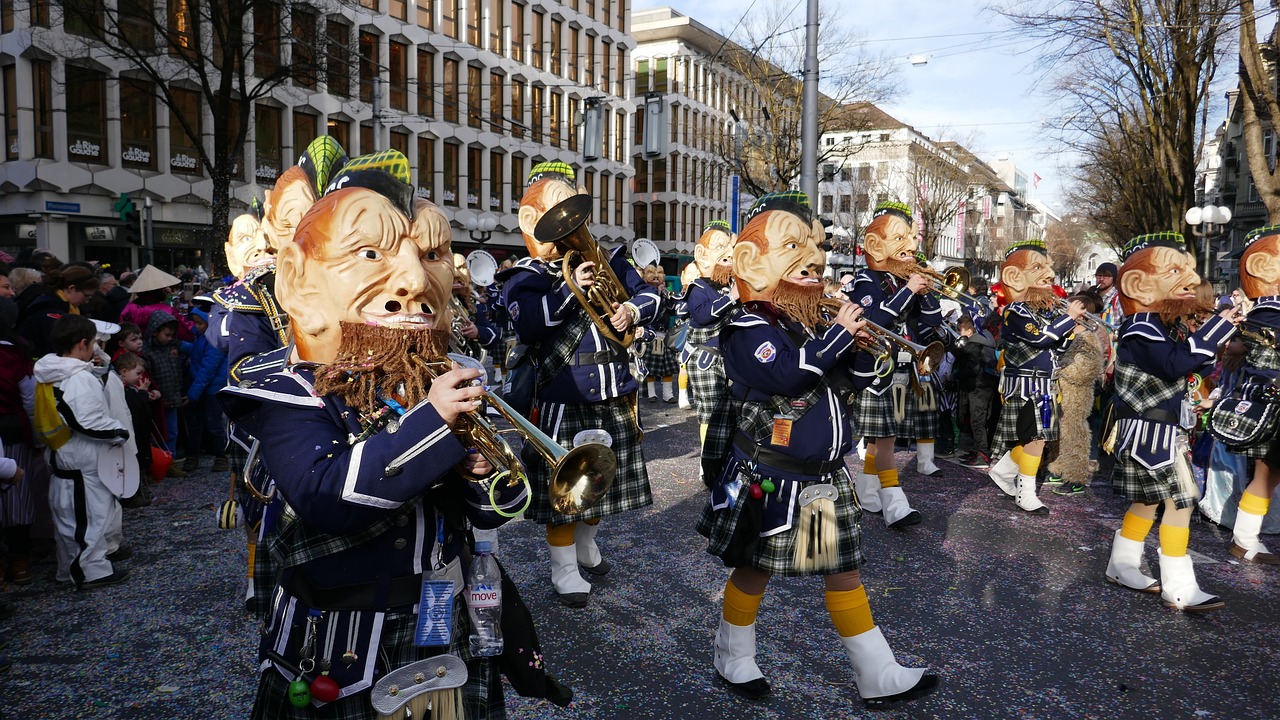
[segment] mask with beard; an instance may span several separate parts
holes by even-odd
[[[1052,288],[1028,288],[1025,292],[1024,303],[1033,309],[1041,312],[1051,310],[1057,303],[1059,298]]]
[[[802,285],[786,280],[780,280],[769,301],[780,313],[810,329],[816,329],[823,318],[820,304],[823,297],[823,284]]]
[[[720,286],[728,285],[732,278],[732,265],[724,263],[716,263],[713,267],[711,275],[709,279],[714,284]]]
[[[1156,313],[1167,328],[1172,328],[1181,319],[1188,319],[1205,310],[1197,298],[1181,299],[1171,299],[1160,300],[1149,308],[1149,312]]]
[[[426,398],[431,381],[424,370],[410,359],[411,354],[427,359],[444,357],[451,333],[432,329],[422,330],[391,328],[374,325],[342,322],[341,326],[341,342],[334,362],[317,370],[315,388],[319,395],[337,394],[351,407],[367,417],[377,412],[383,405],[378,396],[389,397],[394,395],[399,403],[409,409]]]
[[[900,278],[905,280],[913,274],[919,274],[921,268],[917,263],[897,258],[887,258],[882,264],[885,271]]]

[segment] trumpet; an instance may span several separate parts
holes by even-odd
[[[866,325],[863,331],[870,337],[863,337],[860,332],[855,342],[858,349],[872,354],[875,358],[874,372],[877,377],[885,377],[894,371],[894,346],[900,347],[911,354],[917,376],[928,376],[940,367],[945,353],[945,347],[941,342],[935,341],[925,345],[918,344],[896,333],[873,322],[865,317]],[[833,315],[848,302],[835,298],[824,298],[819,302],[822,309]]]
[[[463,329],[470,320],[470,313],[464,302],[456,295],[451,295],[450,300],[451,316],[451,336],[449,346],[450,351],[463,355],[474,357],[482,363],[487,359],[487,351],[476,341],[467,337],[462,333]]]
[[[552,470],[549,492],[553,509],[563,514],[570,515],[581,513],[599,501],[611,486],[616,476],[617,460],[611,448],[602,442],[584,442],[567,451],[491,391],[485,389],[482,406],[473,413],[460,415],[453,431],[466,446],[475,448],[491,464],[500,469],[489,488],[489,501],[499,515],[513,517],[526,509],[532,498],[532,489],[524,464],[503,435],[518,432]],[[469,356],[451,353],[444,358],[427,359],[415,354],[409,357],[433,381],[451,368],[451,361],[463,367],[483,370],[483,366]],[[498,507],[494,494],[503,478],[509,488],[522,483],[526,486],[526,503],[517,512],[509,513]],[[491,406],[513,427],[509,430],[498,430],[485,414],[485,405]]]
[[[591,214],[593,200],[591,196],[581,194],[570,197],[548,210],[536,225],[534,234],[538,242],[559,244],[565,251],[562,264],[562,272],[573,294],[597,328],[607,338],[627,349],[634,342],[635,330],[633,325],[621,334],[611,325],[610,318],[615,312],[614,305],[630,301],[629,294],[610,266],[609,259],[590,234],[587,224]],[[594,282],[585,290],[572,281],[572,268],[584,262],[594,262]]]
[[[912,272],[924,276],[929,282],[929,291],[952,300],[963,301],[976,304],[978,299],[966,292],[970,282],[970,275],[967,269],[962,266],[951,266],[940,272],[921,262]],[[903,280],[908,278],[900,275]]]
[[[1091,312],[1085,311],[1084,315],[1080,318],[1080,322],[1088,331],[1093,332],[1097,331],[1101,327],[1105,327],[1106,323],[1102,318]],[[1063,298],[1056,298],[1054,306],[1057,311],[1064,313],[1069,305],[1069,301]]]

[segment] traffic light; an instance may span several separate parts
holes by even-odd
[[[122,213],[122,217],[124,224],[119,231],[117,235],[117,240],[136,245],[142,245],[142,238],[140,216],[136,209],[131,207]]]

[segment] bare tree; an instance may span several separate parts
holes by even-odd
[[[737,134],[716,129],[713,146],[730,173],[740,175],[744,190],[755,195],[788,188],[801,172],[801,147],[803,38],[795,32],[804,21],[792,17],[788,3],[777,3],[750,15],[737,34],[717,53],[716,62],[728,72],[745,78],[748,91],[732,104],[743,129]],[[891,96],[897,71],[895,65],[888,56],[868,54],[848,15],[838,16],[839,10],[826,3],[820,17],[819,60],[822,76],[819,116],[819,136],[831,129],[855,132],[866,124],[857,113],[850,115],[846,105],[881,102]],[[856,146],[840,143],[819,147],[818,164],[854,152]]]
[[[98,0],[62,0],[64,35],[46,34],[40,44],[69,58],[105,57],[127,67],[127,81],[159,98],[170,112],[172,133],[182,133],[201,168],[212,181],[211,226],[205,247],[221,242],[227,234],[232,182],[244,172],[241,161],[255,101],[271,94],[272,90],[289,80],[304,88],[313,88],[320,77],[327,79],[330,94],[348,94],[353,73],[353,49],[347,36],[324,31],[325,12],[336,12],[344,6],[335,0],[316,0],[330,6],[269,0],[167,0],[158,7],[148,0],[121,0],[112,4]],[[194,91],[201,106],[210,109],[212,143],[205,144],[198,111],[191,114],[189,105]],[[70,98],[76,89],[65,88]]]
[[[1239,99],[1242,115],[1242,132],[1248,168],[1259,196],[1267,209],[1270,224],[1280,222],[1280,179],[1276,176],[1275,154],[1268,155],[1264,140],[1264,131],[1274,130],[1274,123],[1280,116],[1280,109],[1275,90],[1275,80],[1280,49],[1277,34],[1280,30],[1280,25],[1275,26],[1265,41],[1259,42],[1256,24],[1255,5],[1252,0],[1241,0],[1240,7],[1241,20],[1240,27]],[[1273,14],[1280,10],[1280,0],[1271,0],[1270,5]]]
[[[948,227],[954,226],[961,202],[968,194],[969,170],[942,146],[933,150],[914,145],[909,150],[909,183],[915,194],[914,208],[921,227],[921,237],[920,250],[928,257],[934,257],[938,239]]]
[[[1088,224],[1075,214],[1070,214],[1061,220],[1049,224],[1045,231],[1046,248],[1056,276],[1062,286],[1074,285],[1080,280],[1076,275],[1090,242]]]
[[[1085,191],[1095,209],[1120,204],[1148,225],[1142,231],[1185,229],[1184,210],[1195,201],[1198,113],[1223,55],[1218,43],[1229,29],[1224,20],[1239,4],[1233,0],[1038,0],[1034,2],[1010,2],[995,9],[1030,38],[1040,41],[1040,68],[1058,82],[1051,85],[1055,93],[1064,93],[1073,111],[1059,128],[1061,137],[1071,146],[1088,150],[1078,181],[1098,185]],[[1125,146],[1140,153],[1145,172],[1112,177],[1108,171],[1117,166],[1097,167],[1091,152],[1111,161],[1124,157],[1116,152]],[[1103,227],[1116,224],[1097,217]]]

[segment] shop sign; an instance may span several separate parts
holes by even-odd
[[[69,154],[97,158],[101,153],[101,149],[100,145],[84,140],[80,140],[68,147]]]
[[[151,152],[139,147],[131,146],[123,152],[121,158],[125,162],[148,165],[151,163]]]
[[[183,154],[179,154],[171,157],[171,166],[178,169],[192,170],[197,167],[197,160],[189,155]]]
[[[116,230],[115,226],[85,226],[86,240],[90,242],[114,242]]]
[[[18,227],[17,237],[21,240],[26,240],[35,241],[37,238],[37,225],[21,224]]]
[[[54,201],[45,201],[45,211],[53,213],[81,213],[81,207],[79,203],[62,202]]]

